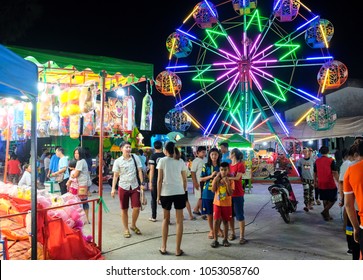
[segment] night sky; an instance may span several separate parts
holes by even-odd
[[[179,27],[198,1],[190,0],[160,1],[118,1],[118,5],[111,1],[101,1],[96,5],[88,3],[81,4],[77,1],[64,0],[60,1],[25,1],[16,0],[7,5],[22,5],[26,3],[33,2],[38,14],[34,20],[28,17],[29,23],[25,23],[20,35],[13,39],[2,38],[0,43],[20,46],[105,56],[150,63],[154,64],[154,73],[155,77],[161,72],[168,63],[168,53],[165,46],[166,38]],[[361,75],[360,67],[363,61],[360,53],[363,49],[361,41],[358,21],[360,17],[358,8],[341,1],[322,1],[311,0],[302,2],[310,8],[314,13],[320,15],[333,23],[335,32],[330,47],[330,53],[338,60],[344,63],[348,68],[349,78],[360,79]],[[162,96],[154,87],[152,96],[154,100],[154,124],[159,123],[157,133],[165,129],[162,124],[166,112],[176,104],[175,98]],[[5,10],[5,20],[22,22],[27,20],[20,15],[29,12],[18,9],[16,15],[8,14]],[[206,114],[207,109],[187,108],[191,112]],[[272,1],[260,0],[257,4],[266,6],[266,2],[271,2],[268,7],[272,6]],[[303,100],[292,100],[287,106],[294,106]],[[4,7],[1,7],[1,14],[4,15]],[[212,1],[216,4],[224,1]],[[196,63],[188,60],[189,64]],[[312,83],[317,83],[315,78]]]

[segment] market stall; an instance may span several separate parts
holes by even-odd
[[[135,104],[133,98],[130,94],[130,87],[136,83],[145,82],[147,87],[150,80],[153,76],[153,65],[149,64],[113,58],[47,50],[35,49],[12,46],[8,46],[9,51],[15,53],[24,58],[19,58],[32,65],[35,70],[35,76],[33,82],[34,89],[33,94],[34,101],[33,108],[38,108],[38,115],[35,110],[31,110],[32,119],[39,121],[31,124],[31,131],[29,137],[67,136],[73,139],[80,139],[84,136],[96,136],[99,143],[98,154],[103,155],[103,140],[114,134],[121,136],[135,132],[135,123],[134,112]],[[151,130],[152,110],[152,102],[151,97],[146,89],[142,112],[143,119],[141,124],[145,130]],[[98,248],[102,249],[102,214],[103,210],[102,189],[101,180],[99,184],[98,229]],[[121,99],[117,96],[106,99],[106,92],[115,92],[119,89],[126,89],[126,94]],[[36,141],[35,146],[32,150],[32,158],[36,159]],[[101,170],[103,158],[101,156],[99,164]],[[32,196],[32,203],[36,203],[37,199]],[[37,89],[36,84],[44,86]],[[36,191],[36,183],[32,184]],[[25,129],[28,124],[24,123]]]

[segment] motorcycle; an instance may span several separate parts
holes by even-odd
[[[270,192],[271,196],[271,200],[274,205],[275,206],[271,207],[277,209],[283,219],[286,223],[290,223],[290,214],[296,211],[298,202],[295,197],[291,184],[288,178],[287,171],[283,170],[278,170],[268,176],[263,179],[275,179],[274,184],[268,187],[268,191]]]

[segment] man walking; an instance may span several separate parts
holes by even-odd
[[[320,198],[323,202],[324,209],[321,213],[325,221],[333,220],[329,213],[330,208],[334,205],[337,200],[337,182],[339,182],[339,177],[335,161],[332,158],[328,157],[329,149],[327,146],[322,146],[319,150],[321,157],[316,160],[314,167],[314,184],[318,186]]]
[[[158,140],[156,140],[153,145],[153,146],[155,150],[153,154],[151,156],[148,162],[149,168],[149,179],[150,183],[151,199],[151,205],[152,215],[149,219],[149,221],[156,222],[157,212],[157,189],[158,169],[157,170],[156,167],[159,160],[165,156],[162,149],[162,142]]]
[[[130,238],[131,236],[128,223],[128,215],[129,203],[131,202],[132,213],[130,229],[138,235],[142,234],[140,230],[136,225],[137,220],[139,216],[141,204],[140,195],[140,191],[144,184],[143,179],[142,165],[139,156],[131,154],[131,143],[127,141],[123,141],[120,146],[122,154],[119,158],[115,160],[112,171],[114,172],[113,177],[111,193],[112,198],[115,198],[117,178],[119,178],[118,196],[119,198],[121,209],[121,214],[122,224],[124,228],[124,232],[123,234],[125,238]]]

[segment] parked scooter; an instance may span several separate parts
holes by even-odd
[[[274,184],[268,187],[268,189],[271,195],[271,200],[274,205],[274,207],[280,214],[283,219],[286,223],[290,223],[290,214],[296,211],[298,202],[295,197],[291,184],[288,178],[287,171],[283,170],[276,170],[274,174],[270,174],[264,179],[275,179]]]

